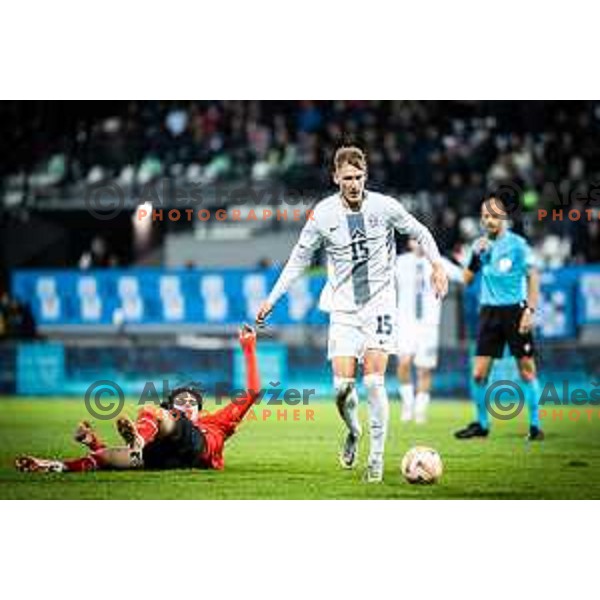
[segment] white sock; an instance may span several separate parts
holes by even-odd
[[[334,377],[334,386],[336,395],[341,394],[345,396],[343,416],[342,417],[350,432],[358,438],[362,433],[358,414],[359,401],[354,378]]]
[[[415,420],[419,423],[423,423],[426,419],[427,410],[430,400],[430,396],[429,392],[418,392],[416,396],[415,403]]]
[[[400,390],[402,421],[408,421],[412,419],[413,410],[415,402],[414,391],[414,387],[412,383],[408,383],[406,384],[400,384]]]
[[[356,437],[360,437],[362,431],[359,419],[358,408],[359,410],[359,399],[356,386],[353,386],[351,391],[347,398],[346,404],[348,412],[350,424],[350,430]]]
[[[370,445],[369,464],[383,464],[383,460],[389,415],[389,404],[383,375],[370,374],[364,377],[364,381],[368,394],[370,425]]]

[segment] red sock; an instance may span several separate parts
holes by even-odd
[[[63,463],[67,471],[74,472],[81,472],[95,470],[98,468],[98,462],[92,455],[88,455],[80,458],[64,460]]]
[[[143,439],[146,444],[154,440],[158,433],[159,427],[158,417],[159,413],[156,409],[146,408],[142,408],[138,414],[135,426],[138,433]]]

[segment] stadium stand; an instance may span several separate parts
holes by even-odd
[[[540,223],[526,217],[537,208],[557,208],[564,202],[566,190],[580,198],[592,196],[594,183],[600,181],[600,149],[595,141],[600,130],[600,102],[533,102],[465,101],[461,102],[381,101],[239,101],[133,102],[124,103],[2,103],[0,118],[2,122],[0,187],[3,209],[53,206],[71,201],[73,207],[80,206],[87,185],[114,180],[136,201],[145,184],[158,177],[171,177],[180,184],[201,183],[209,199],[215,185],[256,184],[275,181],[311,197],[330,187],[328,169],[334,148],[342,142],[357,142],[367,149],[373,183],[404,198],[422,215],[431,215],[429,224],[439,232],[442,249],[449,254],[474,230],[472,215],[484,189],[509,184],[518,188],[526,213],[516,222],[536,244],[540,258],[551,266],[599,261],[600,229],[597,221],[548,220]],[[575,198],[569,207],[586,206],[598,211],[598,206]],[[226,193],[214,203],[234,202]]]

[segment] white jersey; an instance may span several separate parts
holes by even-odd
[[[400,330],[405,325],[411,325],[415,323],[438,326],[440,322],[441,316],[441,300],[437,298],[431,282],[432,267],[429,261],[423,256],[418,256],[415,252],[409,251],[397,256],[395,269],[397,294],[397,319]],[[462,281],[462,269],[447,259],[443,257],[441,259],[444,269],[450,280]]]
[[[328,261],[327,270],[327,280],[321,291],[319,299],[318,306],[319,310],[329,313],[333,310],[333,295],[331,286],[329,282],[333,268]]]
[[[294,281],[310,264],[316,250],[323,245],[327,255],[328,267],[328,284],[331,288],[330,309],[336,312],[356,312],[372,300],[386,296],[395,297],[394,263],[396,258],[394,236],[394,230],[409,235],[417,240],[430,260],[436,261],[440,259],[438,248],[429,230],[406,211],[398,201],[389,196],[372,192],[366,192],[360,211],[354,211],[346,206],[339,194],[327,197],[316,205],[312,218],[307,221],[284,269],[268,298],[269,303],[274,305]]]

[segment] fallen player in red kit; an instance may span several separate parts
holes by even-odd
[[[90,449],[86,456],[74,459],[52,460],[23,456],[16,459],[16,468],[21,471],[52,472],[76,472],[107,469],[170,469],[185,468],[224,469],[223,453],[226,440],[230,437],[253,404],[260,387],[260,382],[256,354],[256,332],[247,325],[240,330],[240,343],[244,353],[247,375],[247,395],[232,402],[227,406],[213,413],[202,413],[202,394],[195,385],[180,386],[172,391],[167,402],[159,407],[154,406],[141,408],[135,423],[126,418],[117,419],[117,428],[126,443],[124,447],[107,447],[87,422],[80,423],[74,438]]]

